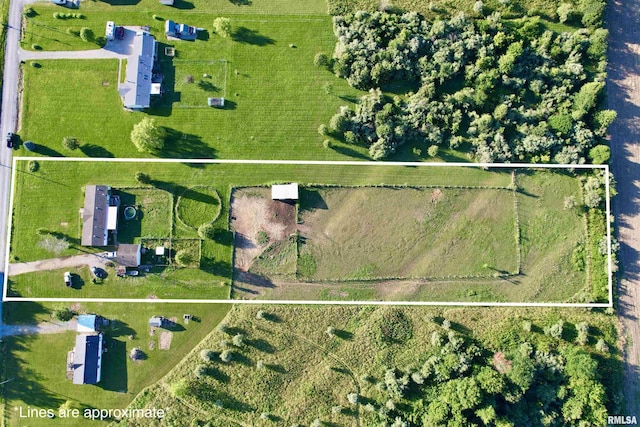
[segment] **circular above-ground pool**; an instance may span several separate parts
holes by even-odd
[[[137,213],[136,209],[132,206],[128,206],[124,208],[124,218],[127,220],[129,220],[134,219]]]

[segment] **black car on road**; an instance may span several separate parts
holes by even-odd
[[[12,132],[8,132],[6,137],[7,145],[8,148],[13,148],[13,143],[15,138],[15,134]]]

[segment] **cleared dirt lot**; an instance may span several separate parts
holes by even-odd
[[[296,210],[294,204],[271,200],[271,190],[267,188],[247,188],[232,191],[231,200],[231,229],[235,231],[234,248],[234,292],[236,297],[254,296],[263,294],[266,289],[275,286],[268,278],[249,272],[256,258],[260,256],[268,245],[277,242],[286,241],[296,230]],[[262,243],[258,242],[260,233],[265,233],[268,238],[268,243]]]

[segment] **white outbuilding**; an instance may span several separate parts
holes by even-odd
[[[272,200],[298,200],[299,196],[299,191],[297,183],[288,184],[272,185]]]

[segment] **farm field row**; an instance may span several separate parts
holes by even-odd
[[[580,199],[579,180],[572,174],[542,170],[515,173],[518,189],[513,191],[511,170],[485,170],[473,167],[426,167],[361,164],[349,165],[276,164],[145,162],[38,161],[38,171],[29,172],[34,160],[17,160],[8,296],[18,297],[87,298],[147,298],[214,299],[245,298],[328,300],[589,302],[589,273],[575,266],[575,254],[586,242],[585,218],[580,207],[565,209],[566,198]],[[120,243],[140,243],[150,249],[163,245],[172,251],[168,258],[137,277],[116,278],[114,267],[107,264],[108,277],[94,284],[88,264],[73,269],[81,284],[70,289],[60,285],[64,268],[37,268],[23,274],[10,273],[41,262],[57,262],[91,252],[94,260],[102,260],[101,249],[79,246],[83,192],[87,184],[110,185],[141,212],[134,221],[121,220]],[[299,214],[295,205],[270,200],[268,185],[289,182],[300,182]],[[43,243],[45,235],[64,239],[70,244],[55,254]],[[212,239],[199,236],[198,226],[211,223],[216,232]],[[193,261],[188,265],[179,264],[176,253],[189,252]],[[243,236],[251,253],[242,257],[238,236]],[[135,180],[140,172],[150,178],[146,185]],[[232,197],[233,190],[241,188],[247,197]],[[268,204],[291,209],[269,211]],[[384,234],[374,230],[393,227],[394,231]],[[245,201],[240,209],[235,203]]]

